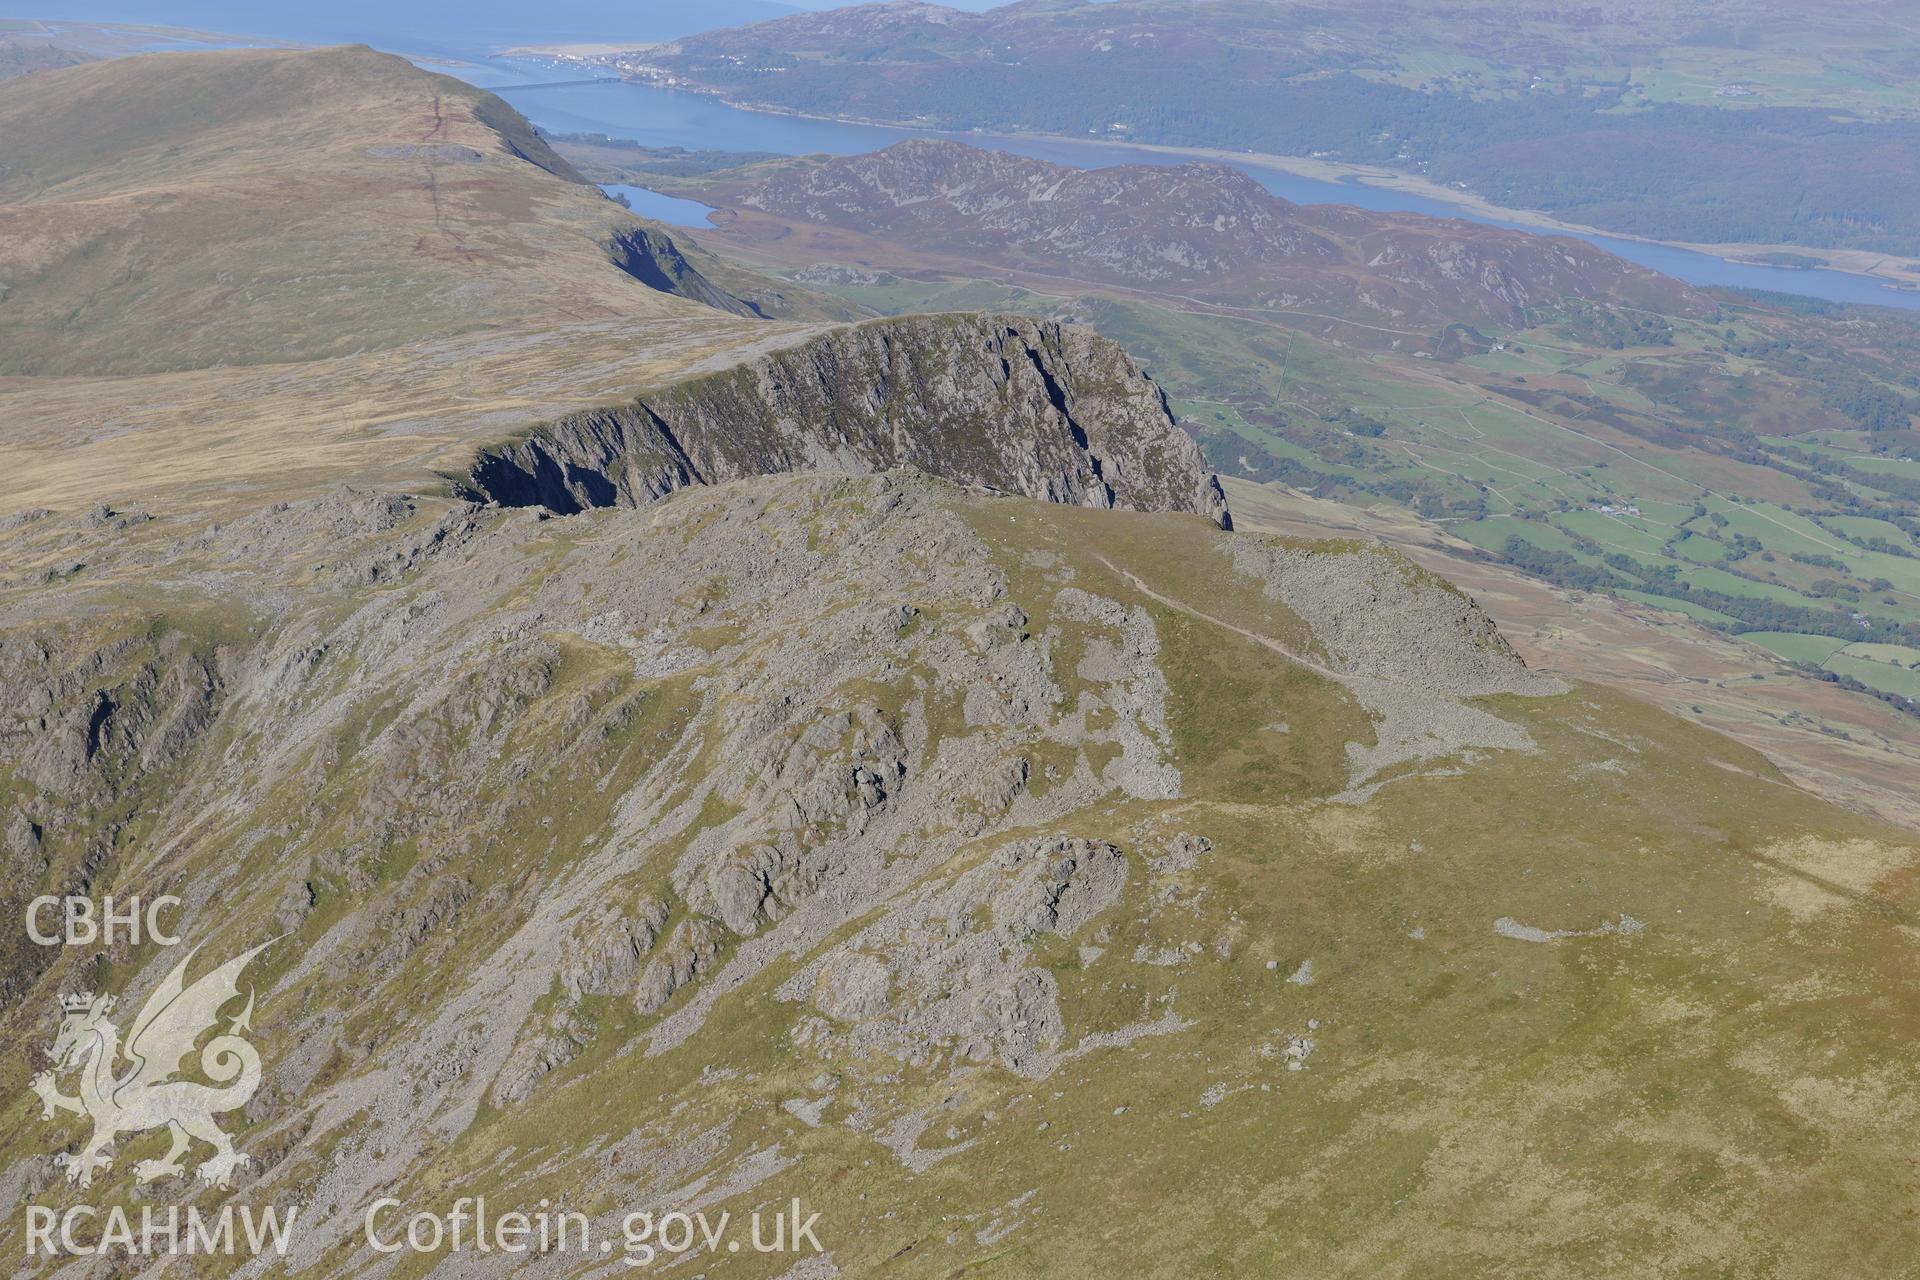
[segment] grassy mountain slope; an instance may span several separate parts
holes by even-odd
[[[808,325],[755,319],[754,310],[807,320],[848,313],[844,303],[817,309],[806,290],[720,267],[730,281],[758,294],[749,305],[701,274],[709,259],[605,198],[544,147],[524,120],[491,95],[362,48],[139,55],[20,78],[0,88],[0,416],[7,422],[11,511],[162,503],[211,510],[299,496],[338,481],[415,484],[462,466],[476,444],[580,406],[621,399],[719,359],[805,338]]]
[[[252,51],[131,58],[12,80],[0,89],[0,275],[7,302],[0,323],[1,371],[19,374],[126,373],[322,358],[557,318],[672,317],[680,306],[615,265],[629,251],[648,259],[645,225],[602,198],[496,97],[362,47],[313,52]],[[706,301],[739,307],[694,274],[690,282],[656,280]]]

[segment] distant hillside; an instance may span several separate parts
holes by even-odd
[[[1671,312],[1703,311],[1705,304],[1689,287],[1581,242],[1414,215],[1372,213],[1345,206],[1299,206],[1271,194],[1243,173],[1222,165],[1134,166],[1081,170],[947,141],[909,140],[872,154],[756,167],[698,185],[703,198],[745,211],[832,226],[934,255],[962,255],[977,262],[1141,288],[1192,293],[1208,300],[1282,310],[1325,309],[1376,321],[1513,323],[1528,306],[1579,298],[1598,298]],[[732,234],[749,239],[754,227],[746,220]]]
[[[0,83],[0,373],[120,373],[335,356],[561,314],[573,319],[666,313],[686,304],[664,292],[749,315],[749,307],[706,280],[657,225],[645,223],[606,199],[543,143],[520,115],[493,95],[359,46],[313,51],[260,50],[161,54],[92,63]]]
[[[89,55],[54,44],[42,42],[28,42],[10,38],[0,32],[0,81],[34,72],[76,65],[91,60]]]
[[[1384,166],[1467,188],[1501,205],[1544,210],[1582,224],[1675,240],[1772,242],[1920,253],[1920,177],[1908,161],[1920,143],[1920,107],[1911,42],[1894,35],[1911,5],[1718,0],[1708,5],[1552,0],[1528,7],[1435,0],[1368,0],[1339,7],[1302,0],[1046,0],[973,13],[913,2],[853,6],[684,39],[631,54],[652,75],[778,110],[960,130],[1024,131],[1305,156]]]

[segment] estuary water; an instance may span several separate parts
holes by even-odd
[[[496,58],[441,68],[501,94],[540,127],[551,132],[592,132],[658,146],[797,154],[853,154],[878,149],[907,137],[944,137],[1082,168],[1122,164],[1179,165],[1187,158],[1110,142],[935,132],[846,123],[742,110],[705,95],[623,81],[553,85],[542,83],[580,78],[580,71],[525,60]],[[1800,270],[1734,262],[1670,245],[1598,235],[1578,236],[1632,261],[1701,286],[1728,286],[1775,291],[1837,302],[1867,303],[1920,311],[1920,292],[1892,288],[1865,277],[1827,270]],[[1436,199],[1350,181],[1317,180],[1247,162],[1222,160],[1242,170],[1275,194],[1299,203],[1353,205],[1371,210],[1416,212],[1538,232],[1537,228],[1478,215]]]

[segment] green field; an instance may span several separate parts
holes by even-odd
[[[1877,691],[1903,698],[1920,700],[1920,648],[1899,645],[1851,642],[1835,637],[1776,632],[1747,632],[1741,638],[1791,661],[1810,664],[1852,679]]]
[[[1779,632],[1746,632],[1741,638],[1791,661],[1821,665],[1834,653],[1846,646],[1847,642],[1838,638]]]
[[[1639,557],[1656,559],[1664,555],[1664,538],[1644,527],[1644,522],[1628,518],[1609,517],[1596,512],[1580,511],[1561,515],[1557,522],[1560,527],[1612,549],[1620,550]]]
[[[1621,597],[1654,607],[1681,613],[1698,621],[1731,627],[1739,625],[1737,620],[1728,615],[1687,600],[1660,596],[1642,591],[1626,589],[1617,592]]]
[[[1896,525],[1884,520],[1868,517],[1846,515],[1827,516],[1820,522],[1826,527],[1841,532],[1849,537],[1864,540],[1879,538],[1899,546],[1908,546],[1920,551],[1920,544],[1914,543],[1907,533]]]
[[[1753,582],[1722,570],[1706,567],[1693,567],[1682,572],[1679,577],[1696,588],[1737,596],[1746,596],[1788,604],[1802,604],[1806,598],[1787,588],[1768,583]]]
[[[1908,699],[1920,700],[1920,649],[1899,646],[1861,643],[1847,646],[1827,659],[1823,666],[1837,674],[1848,676],[1874,689]]]

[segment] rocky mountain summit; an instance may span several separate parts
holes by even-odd
[[[1289,202],[1223,164],[1127,165],[1085,170],[947,140],[911,139],[870,154],[765,164],[693,181],[704,200],[749,213],[836,227],[926,254],[1153,290],[1179,290],[1217,301],[1277,309],[1319,308],[1386,321],[1513,322],[1527,306],[1590,297],[1681,314],[1705,307],[1689,287],[1573,238],[1538,236],[1454,220]],[[726,234],[750,241],[755,226],[749,217]]]
[[[182,513],[42,514],[7,531],[11,546],[67,545],[86,563],[54,593],[17,583],[0,600],[0,765],[7,780],[7,911],[37,892],[173,892],[189,939],[221,956],[276,938],[253,972],[264,1082],[235,1134],[250,1157],[233,1197],[303,1206],[294,1271],[351,1277],[378,1271],[359,1226],[375,1196],[430,1200],[439,1186],[513,1203],[565,1190],[610,1234],[628,1204],[803,1199],[827,1215],[832,1274],[867,1274],[914,1237],[942,1271],[1011,1247],[1043,1271],[1097,1235],[1072,1173],[1143,1194],[1161,1178],[1198,1179],[1249,1140],[1281,1178],[1338,1156],[1375,1123],[1343,1091],[1424,1087],[1431,1115],[1415,1123],[1479,1161],[1522,1152],[1554,1128],[1570,1075],[1602,1110],[1623,1102],[1611,1050],[1564,1046],[1558,1019],[1500,1018],[1500,1036],[1457,1034],[1474,1009],[1515,989],[1572,1003],[1598,957],[1650,984],[1694,983],[1710,936],[1719,980],[1748,982],[1749,945],[1849,967],[1878,934],[1777,934],[1750,913],[1835,912],[1794,869],[1911,859],[1899,836],[1785,788],[1757,756],[1633,704],[1527,672],[1470,600],[1378,547],[1277,541],[1223,531],[1202,516],[1000,497],[900,468],[712,477],[635,505],[582,505],[574,514],[344,489],[211,525]],[[176,960],[166,949],[118,944],[97,960],[18,944],[7,957],[6,1072],[22,1097],[66,989],[111,986],[136,1004]],[[0,1190],[12,1205],[76,1200],[49,1154],[80,1133],[16,1110]],[[1668,1072],[1721,1071],[1731,1028],[1656,1049]],[[1526,1104],[1489,1128],[1474,1082],[1499,1066]],[[1846,1149],[1888,1140],[1865,1115],[1822,1114],[1817,1131]],[[1476,1199],[1436,1171],[1414,1194],[1449,1213]],[[462,1258],[469,1275],[526,1274],[499,1254]],[[1677,1160],[1689,1141],[1738,1141],[1733,1130],[1647,1141]],[[168,1204],[215,1194],[164,1179],[143,1192]],[[131,1142],[105,1186],[124,1192],[146,1141]],[[1202,1238],[1165,1223],[1160,1248],[1200,1249]],[[1577,878],[1529,875],[1549,849]],[[1760,1072],[1738,1086],[1756,1103],[1777,1085]],[[1296,1257],[1285,1233],[1263,1236],[1266,1257]],[[1734,941],[1691,918],[1748,921]],[[1370,1235],[1392,1232],[1386,1208],[1359,1216]],[[1262,1134],[1301,1132],[1279,1157]],[[1003,326],[955,320],[978,340]]]
[[[424,1135],[441,1127],[463,1145],[559,1103],[572,1081],[596,1090],[683,1045],[693,1047],[768,999],[802,1072],[832,1076],[835,1120],[920,1170],[970,1145],[922,1137],[928,1086],[982,1066],[1043,1080],[1083,1055],[1191,1025],[1172,990],[1131,1018],[1094,1015],[1042,958],[1053,944],[1111,937],[1128,890],[1170,883],[1148,863],[1162,843],[1092,816],[1113,804],[1144,804],[1132,824],[1206,790],[1207,755],[1182,727],[1197,712],[1153,601],[1193,585],[1108,567],[1131,526],[1233,582],[1238,572],[1211,521],[983,497],[909,469],[845,478],[813,474],[745,476],[666,493],[649,507],[544,519],[425,497],[330,494],[172,541],[148,522],[102,523],[99,571],[194,578],[222,610],[281,600],[271,624],[240,630],[174,612],[45,615],[29,595],[8,608],[0,656],[8,704],[29,709],[0,740],[15,788],[7,883],[37,888],[140,881],[178,893],[210,941],[281,935],[259,1028],[278,1049],[252,1117],[266,1159],[250,1193],[296,1195],[322,1228],[301,1260],[356,1268],[352,1227],[373,1188],[427,1174]],[[1437,611],[1402,592],[1400,609],[1302,635],[1310,670],[1352,664],[1447,704],[1482,684],[1395,671],[1385,652],[1457,648],[1503,670],[1496,686],[1549,694],[1444,595]],[[1301,779],[1261,793],[1324,795],[1409,761],[1532,745],[1525,734],[1436,719],[1392,757],[1294,754]],[[1366,743],[1369,719],[1338,681],[1310,675],[1285,713]],[[1250,560],[1237,591],[1249,601],[1325,599],[1324,564]],[[81,973],[29,951],[10,975],[18,992],[82,980]],[[45,1016],[31,997],[14,1006],[20,1044]],[[696,1107],[722,1106],[722,1092],[696,1086]]]

